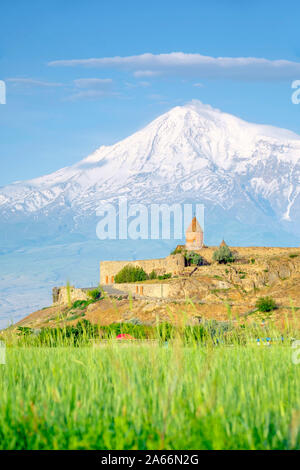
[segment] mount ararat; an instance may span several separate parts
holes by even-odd
[[[143,129],[114,145],[101,147],[79,163],[33,180],[13,183],[0,189],[1,241],[0,253],[1,257],[0,318],[24,316],[30,310],[48,302],[51,286],[70,280],[84,285],[95,284],[98,279],[98,260],[103,259],[120,259],[165,256],[172,247],[181,241],[117,240],[99,241],[96,236],[97,208],[105,201],[115,202],[120,196],[127,196],[129,202],[153,203],[196,202],[205,204],[205,243],[218,244],[223,236],[230,245],[276,245],[297,246],[300,242],[300,136],[290,131],[270,126],[250,123],[196,101],[184,106],[178,106],[160,116]]]

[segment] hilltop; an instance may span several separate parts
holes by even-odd
[[[46,326],[54,327],[59,325],[74,324],[83,319],[102,325],[125,322],[138,322],[148,324],[154,324],[158,321],[169,321],[177,323],[186,322],[190,324],[195,324],[204,319],[213,319],[227,322],[230,314],[234,318],[243,321],[274,321],[282,327],[284,322],[288,318],[293,321],[294,316],[300,308],[300,248],[236,247],[231,250],[237,254],[237,261],[228,265],[221,265],[214,263],[206,266],[192,267],[186,267],[181,276],[164,280],[159,282],[169,285],[171,295],[169,299],[143,298],[137,295],[132,300],[111,296],[84,307],[80,306],[76,308],[67,306],[67,302],[37,311],[18,322],[15,326],[28,326],[32,328],[38,328]],[[269,313],[260,313],[256,311],[255,305],[258,299],[266,296],[271,297],[276,301],[277,309]],[[205,255],[207,260],[212,262],[212,255],[216,247],[209,247],[201,250]],[[77,293],[78,298],[84,298],[84,294]],[[144,281],[144,283],[153,283],[158,281]]]

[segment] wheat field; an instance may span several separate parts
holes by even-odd
[[[230,345],[193,342],[186,344],[178,337],[167,343],[142,343],[107,341],[102,347],[61,345],[56,347],[34,347],[29,344],[8,344],[6,352],[6,364],[0,365],[0,449],[254,449],[300,449],[299,423],[300,419],[300,366],[292,361],[292,348],[285,342],[276,342],[269,347],[259,346],[253,341],[243,345],[234,342]]]

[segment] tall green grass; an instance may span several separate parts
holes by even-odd
[[[166,325],[157,327],[157,342],[133,343],[119,343],[111,338],[105,343],[99,337],[93,346],[86,331],[76,345],[63,335],[47,346],[36,343],[33,336],[12,337],[7,342],[7,364],[0,367],[0,449],[296,449],[300,447],[299,421],[300,415],[300,365],[293,364],[290,345],[291,327],[288,323],[283,341],[274,342],[270,347],[256,347],[255,338],[259,331],[249,327],[219,330],[197,337],[192,327],[177,328],[162,341],[161,332]],[[260,330],[261,337],[267,336],[265,330]],[[273,336],[280,337],[274,326]],[[240,341],[242,329],[244,341]]]
[[[75,326],[63,326],[56,328],[46,328],[36,332],[28,328],[6,335],[7,363],[0,366],[0,449],[300,449],[300,365],[293,364],[291,342],[298,334],[298,320],[295,308],[291,304],[291,318],[286,318],[281,332],[269,317],[263,328],[259,322],[250,325],[233,315],[228,305],[228,322],[203,322],[196,326],[188,326],[184,311],[182,326],[158,322],[154,327],[134,324],[117,324],[101,328],[83,320]],[[115,338],[120,333],[129,333],[143,342],[118,342]],[[257,346],[256,339],[272,338],[271,347]]]

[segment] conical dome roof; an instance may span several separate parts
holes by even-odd
[[[186,231],[187,232],[203,232],[203,231],[196,217],[194,216],[189,226]]]

